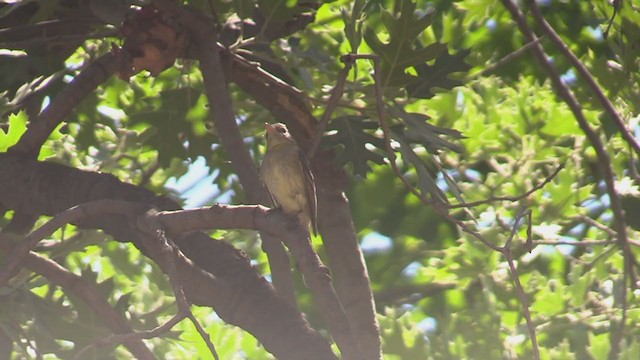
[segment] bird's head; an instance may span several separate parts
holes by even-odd
[[[284,144],[291,143],[295,143],[295,142],[285,125],[281,123],[271,124],[265,123],[267,142],[268,148],[272,148]]]

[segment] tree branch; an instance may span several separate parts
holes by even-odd
[[[545,19],[535,1],[533,0],[525,0],[538,24],[553,43],[557,46],[560,51],[577,70],[587,83],[605,111],[612,119],[625,140],[634,149],[636,153],[640,155],[640,145],[634,136],[624,123],[620,115],[597,82],[586,67],[562,40],[558,34]]]
[[[18,271],[28,253],[35,248],[39,241],[52,234],[61,227],[67,224],[81,222],[86,219],[105,214],[121,214],[128,217],[134,217],[143,207],[127,201],[111,200],[99,200],[97,201],[75,206],[57,215],[42,226],[28,234],[23,241],[13,248],[8,257],[8,262],[0,270],[0,287],[4,286],[7,282]]]
[[[142,216],[138,218],[137,224],[156,237],[161,252],[167,265],[167,273],[175,296],[178,309],[178,314],[191,320],[197,331],[205,342],[210,352],[215,360],[220,360],[214,345],[211,341],[209,336],[204,330],[193,314],[190,309],[190,304],[185,295],[182,283],[180,283],[176,265],[176,261],[182,254],[179,249],[174,243],[167,234],[157,216],[158,212],[156,209],[150,209]]]
[[[99,296],[100,292],[92,286],[88,284],[79,276],[72,273],[60,265],[53,261],[42,257],[30,251],[24,259],[24,266],[38,274],[48,279],[51,283],[62,287],[67,293],[72,294],[82,299],[106,325],[112,331],[117,334],[124,333],[129,333],[133,331],[124,318],[118,312],[113,309],[105,299]],[[142,341],[127,341],[123,343],[135,357],[139,359],[150,360],[156,358]],[[0,248],[4,251],[8,252],[12,250],[9,246],[10,242],[7,235],[0,233]]]
[[[171,329],[185,318],[185,314],[179,313],[174,316],[163,324],[149,331],[134,332],[125,334],[114,334],[104,338],[102,338],[93,343],[86,346],[79,351],[73,358],[73,360],[78,360],[88,358],[87,353],[92,349],[96,347],[101,347],[114,344],[118,344],[133,341],[139,341],[145,339],[149,339],[161,336],[163,334],[170,331]]]
[[[343,61],[345,65],[339,74],[336,85],[332,91],[326,105],[325,111],[316,128],[313,138],[311,139],[310,146],[307,152],[307,156],[309,159],[313,158],[320,143],[325,130],[330,120],[331,116],[343,94],[346,79],[352,66],[352,61]]]
[[[261,181],[254,162],[244,145],[244,141],[237,123],[220,59],[217,42],[217,35],[209,24],[189,12],[185,11],[168,1],[153,1],[158,8],[179,18],[180,22],[191,34],[195,40],[198,50],[197,56],[200,62],[200,69],[203,75],[206,93],[212,110],[211,114],[213,123],[218,132],[224,149],[247,195],[247,200],[251,203],[269,204],[269,198]],[[296,304],[290,261],[286,252],[280,241],[265,234],[261,238],[263,242],[263,247],[268,257],[275,287],[292,305]]]
[[[246,256],[228,243],[212,239],[201,231],[171,236],[182,253],[176,260],[177,271],[188,300],[194,304],[212,307],[225,322],[239,326],[254,335],[266,349],[280,359],[336,359],[327,341],[311,328],[300,312],[278,295],[267,281],[259,275]],[[82,171],[57,164],[30,160],[6,154],[0,154],[0,202],[4,208],[36,215],[53,215],[77,204],[100,199],[125,199],[163,210],[177,209],[175,202],[156,196],[151,191],[121,182],[111,175]],[[102,215],[75,225],[84,228],[102,229],[119,241],[132,243],[165,271],[167,265],[153,237],[146,234],[132,225],[130,218],[118,215]]]
[[[298,261],[306,282],[314,293],[317,302],[326,320],[333,337],[338,344],[346,359],[360,359],[358,345],[351,332],[349,323],[335,292],[331,285],[329,272],[323,264],[312,246],[308,232],[297,222],[292,222],[290,218],[279,211],[274,211],[262,206],[245,206],[215,205],[209,208],[167,212],[162,212],[157,215],[170,233],[180,233],[194,230],[213,229],[250,229],[272,234],[284,242]]]
[[[558,73],[547,57],[542,46],[538,43],[533,49],[535,57],[543,68],[548,74],[556,91],[558,96],[564,100],[572,111],[580,127],[591,143],[596,153],[598,160],[598,166],[602,173],[610,200],[611,207],[614,217],[614,224],[617,234],[618,245],[622,248],[624,257],[624,271],[629,272],[631,284],[635,284],[636,280],[633,268],[637,263],[629,245],[625,220],[620,197],[615,188],[614,179],[610,158],[599,136],[589,124],[582,111],[581,106],[569,88],[561,79]],[[516,4],[511,0],[502,0],[503,5],[508,9],[528,42],[533,42],[537,37],[530,28],[524,16]],[[615,357],[619,353],[625,324],[623,322],[618,328],[612,342],[610,357]],[[623,318],[625,320],[627,307],[626,303],[627,285],[623,284],[622,304]],[[616,327],[613,318],[612,320],[612,328]]]
[[[37,118],[30,121],[27,130],[20,138],[18,142],[8,150],[8,152],[25,155],[36,159],[41,147],[50,135],[53,130],[59,125],[84,98],[88,94],[92,93],[95,89],[99,85],[105,81],[120,67],[120,63],[116,59],[111,53],[107,53],[94,61],[71,81],[53,100],[40,114]]]
[[[353,224],[349,203],[344,194],[348,182],[344,170],[335,167],[335,154],[329,150],[318,151],[311,161],[316,180],[318,204],[318,225],[326,251],[330,261],[336,288],[366,358],[371,359],[381,358],[381,347],[378,324],[375,311],[375,306],[365,262]],[[224,56],[233,56],[233,80],[240,88],[287,125],[301,147],[307,152],[310,147],[310,141],[318,122],[312,114],[302,92],[267,73],[258,66],[236,55],[225,52]]]

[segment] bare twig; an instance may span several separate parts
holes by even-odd
[[[535,246],[544,245],[550,245],[554,246],[563,245],[574,246],[578,247],[585,246],[606,246],[611,244],[613,242],[606,240],[589,240],[573,241],[551,240],[536,240],[534,243]]]
[[[138,183],[138,186],[142,186],[142,187],[146,186],[149,182],[151,178],[160,168],[160,164],[158,160],[157,159],[152,161],[148,168],[143,170],[141,178]]]
[[[149,331],[144,331],[125,334],[114,334],[88,345],[81,349],[73,358],[74,360],[78,360],[86,358],[89,351],[96,347],[102,347],[110,345],[124,343],[132,341],[136,341],[158,337],[165,333],[170,331],[173,327],[184,319],[186,315],[179,313],[165,323]]]
[[[307,151],[307,158],[311,159],[315,154],[318,147],[322,139],[322,137],[330,120],[332,114],[336,108],[341,97],[344,91],[344,87],[347,77],[352,66],[352,61],[343,58],[342,60],[345,65],[344,67],[338,75],[336,85],[332,91],[330,96],[327,102],[326,107],[321,119],[316,128],[315,133],[310,143],[309,149]]]
[[[526,52],[534,47],[538,43],[544,38],[540,37],[532,41],[527,43],[521,47],[510,53],[505,56],[493,64],[486,67],[482,70],[476,73],[467,76],[467,80],[469,80],[484,76],[492,72],[526,53]]]
[[[214,345],[211,341],[209,336],[204,330],[198,321],[190,310],[190,304],[185,295],[182,284],[180,283],[178,273],[176,266],[176,255],[180,253],[179,249],[167,235],[164,228],[158,218],[158,210],[151,209],[141,218],[145,221],[139,223],[157,238],[162,254],[165,259],[167,266],[167,273],[175,296],[179,314],[182,314],[191,321],[202,338],[205,342],[215,360],[220,360]]]
[[[468,202],[457,204],[445,205],[449,208],[455,209],[458,208],[468,208],[477,206],[493,202],[501,201],[505,201],[516,202],[522,199],[527,197],[533,193],[543,188],[547,184],[554,179],[561,170],[565,167],[565,163],[562,163],[555,169],[553,173],[548,176],[541,182],[524,193],[516,196],[507,196],[491,197],[487,199],[482,200],[473,202]]]
[[[613,0],[612,3],[614,10],[610,19],[607,27],[604,33],[603,34],[603,39],[607,39],[614,20],[619,10],[622,5],[622,0]]]
[[[507,261],[515,286],[516,292],[520,300],[531,341],[533,350],[534,359],[539,360],[540,358],[540,353],[536,335],[535,326],[532,321],[527,298],[519,278],[519,274],[515,265],[511,248],[511,243],[517,231],[520,220],[525,216],[529,216],[532,211],[523,207],[517,216],[516,216],[512,230],[512,231],[507,241],[500,251]],[[527,232],[527,245],[532,242],[530,230]],[[528,229],[530,229],[531,225],[529,223]]]
[[[506,258],[513,280],[515,284],[516,292],[519,298],[529,333],[534,354],[534,359],[539,360],[540,358],[539,348],[535,330],[535,326],[532,322],[528,302],[518,275],[517,269],[515,266],[513,256],[511,249],[507,247],[502,253]]]
[[[617,233],[609,227],[595,220],[589,216],[583,215],[578,215],[576,218],[596,228],[605,232],[611,237],[613,238],[617,236]]]
[[[562,53],[577,70],[579,74],[583,77],[587,84],[603,107],[605,111],[611,118],[623,137],[636,153],[640,155],[640,145],[635,137],[627,127],[619,113],[586,67],[569,48],[553,28],[546,20],[534,0],[526,0],[527,3],[534,17],[541,28]],[[616,10],[619,7],[614,5]]]
[[[187,316],[190,320],[196,329],[196,330],[204,341],[215,360],[219,360],[219,356],[215,350],[215,346],[211,340],[209,335],[204,329],[192,312],[188,312]]]

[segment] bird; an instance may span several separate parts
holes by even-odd
[[[267,150],[260,167],[260,176],[275,206],[281,208],[285,214],[296,216],[300,223],[307,229],[311,227],[313,234],[317,236],[317,202],[315,181],[306,156],[292,137],[285,125],[281,123],[271,124],[265,123],[267,146]]]

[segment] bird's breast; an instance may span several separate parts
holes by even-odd
[[[290,151],[286,149],[275,149],[271,150],[266,154],[260,169],[261,176],[271,195],[282,208],[285,213],[296,214],[307,209],[307,205],[305,179],[299,163],[300,159],[297,151]]]

